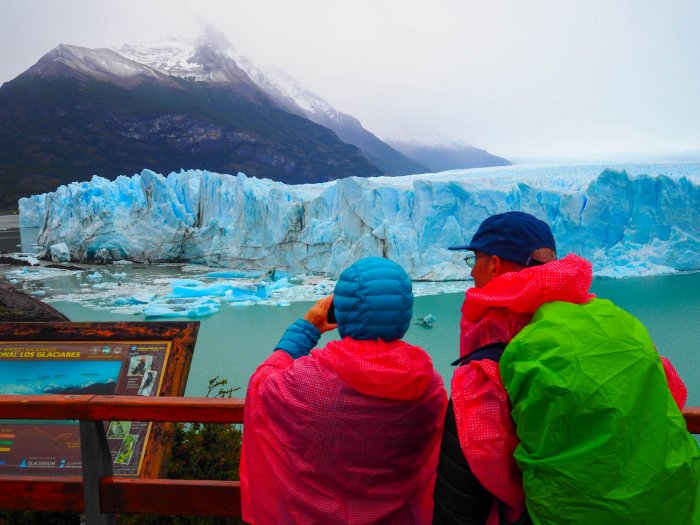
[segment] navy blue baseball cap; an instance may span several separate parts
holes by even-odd
[[[479,251],[498,256],[503,259],[527,266],[532,262],[531,255],[535,250],[542,248],[548,248],[556,252],[555,240],[548,224],[529,214],[522,212],[514,211],[491,216],[484,220],[468,245],[452,246],[447,249],[452,250],[464,250]]]

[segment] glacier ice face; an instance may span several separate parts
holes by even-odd
[[[388,257],[403,265],[414,280],[459,280],[465,278],[464,253],[447,251],[446,247],[467,242],[482,220],[492,214],[518,209],[531,213],[550,223],[557,241],[559,256],[574,252],[592,261],[597,274],[615,277],[700,269],[700,164],[659,164],[655,165],[526,167],[518,166],[464,170],[401,177],[349,178],[321,184],[292,186],[267,180],[190,170],[163,176],[148,170],[131,177],[121,176],[112,182],[96,176],[89,182],[69,184],[52,193],[19,200],[21,227],[41,227],[38,244],[48,251],[64,242],[73,261],[125,260],[138,261],[189,261],[243,271],[283,270],[287,272],[333,276],[359,258],[372,255]]]
[[[59,242],[59,243],[51,245],[48,255],[49,255],[51,260],[57,262],[66,262],[70,261],[70,251],[68,246],[63,242]]]

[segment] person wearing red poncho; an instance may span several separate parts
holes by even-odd
[[[508,212],[485,219],[468,245],[449,248],[475,252],[466,259],[476,286],[467,290],[462,310],[459,365],[453,377],[435,489],[434,523],[438,525],[574,523],[578,524],[674,522],[670,514],[687,516],[681,522],[690,523],[697,486],[697,447],[687,432],[679,411],[688,396],[684,385],[668,360],[660,359],[640,322],[608,301],[598,300],[589,291],[592,280],[591,263],[573,254],[557,261],[555,241],[548,224],[524,212]],[[561,311],[570,312],[571,317],[560,321]],[[684,496],[677,489],[679,484],[687,492]],[[522,435],[529,440],[521,445]],[[638,439],[646,433],[649,439]]]
[[[319,300],[304,316],[289,327],[270,357],[260,365],[249,381],[245,409],[240,473],[243,520],[255,525],[314,524],[430,524],[432,520],[433,494],[440,440],[447,398],[443,383],[426,351],[401,340],[411,323],[413,299],[411,282],[403,268],[388,259],[366,258],[354,263],[341,274],[332,296]],[[328,320],[328,310],[332,307],[341,339],[329,342],[324,348],[312,350],[322,333],[337,327]]]

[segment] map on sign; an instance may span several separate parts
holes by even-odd
[[[0,341],[0,394],[40,395],[45,394],[91,394],[155,396],[159,394],[172,346],[171,341],[19,341]],[[0,474],[50,475],[55,474],[70,475],[72,470],[78,476],[81,468],[80,434],[78,421],[12,420],[0,420]],[[112,421],[105,423],[108,444],[111,449],[114,475],[138,476],[152,425],[148,422]]]

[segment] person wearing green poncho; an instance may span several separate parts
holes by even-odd
[[[511,212],[487,218],[468,245],[453,248],[474,251],[474,257],[468,257],[476,287],[468,290],[462,310],[460,361],[453,378],[435,494],[434,524],[519,523],[601,525],[627,523],[700,524],[697,507],[700,467],[700,450],[686,430],[680,411],[688,394],[669,361],[658,356],[642,323],[617,307],[588,293],[592,278],[591,263],[572,254],[556,261],[554,239],[547,224],[523,212]],[[480,492],[469,483],[460,483],[459,460],[470,476],[478,481]],[[458,436],[449,440],[450,427]]]

